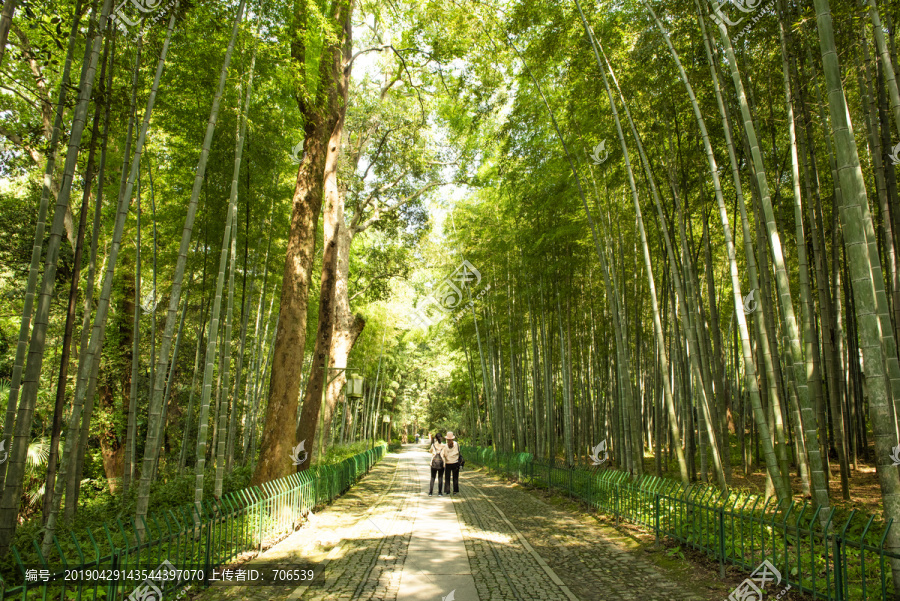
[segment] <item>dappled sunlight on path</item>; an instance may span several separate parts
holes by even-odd
[[[421,447],[407,444],[400,453],[391,453],[349,492],[307,519],[304,527],[247,565],[259,570],[286,569],[315,569],[313,584],[275,586],[218,584],[196,597],[200,601],[223,601],[227,599],[276,600],[500,601],[510,600],[575,601],[633,599],[643,601],[701,601],[708,598],[666,575],[653,564],[618,545],[606,531],[549,504],[521,489],[466,469],[460,475],[460,495],[428,497],[430,455]]]

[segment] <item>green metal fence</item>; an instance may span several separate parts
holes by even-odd
[[[626,472],[589,466],[566,466],[562,462],[536,459],[530,454],[495,452],[492,448],[460,446],[466,460],[489,468],[521,482],[564,492],[611,516],[637,524],[654,533],[657,539],[667,537],[685,546],[704,552],[718,562],[723,577],[726,563],[751,571],[768,558],[794,590],[801,591],[822,599],[842,601],[897,599],[890,566],[900,570],[900,554],[884,546],[893,522],[855,511],[837,512],[833,507],[827,511],[789,499],[779,502],[754,495],[701,484],[686,486],[672,480],[649,476],[633,478]]]
[[[332,500],[344,492],[384,456],[386,447],[380,445],[336,464],[317,467],[257,486],[224,495],[221,499],[204,500],[199,510],[192,504],[150,515],[138,525],[133,518],[126,523],[120,519],[87,529],[81,538],[70,532],[68,537],[54,538],[54,552],[46,558],[35,540],[31,549],[11,548],[15,569],[0,578],[0,599],[43,599],[102,600],[138,599],[136,592],[155,569],[176,569],[175,576],[155,583],[165,599],[173,598],[188,584],[207,586],[214,570],[243,556],[259,552],[263,546],[293,531],[296,525],[313,507]]]

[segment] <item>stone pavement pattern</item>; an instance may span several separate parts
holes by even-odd
[[[266,566],[296,564],[297,569],[317,563],[316,586],[252,586],[216,585],[194,597],[198,601],[250,600],[307,601],[452,601],[482,601],[532,600],[549,601],[701,601],[706,598],[691,591],[684,584],[672,580],[648,561],[622,548],[600,527],[547,504],[527,492],[468,469],[460,473],[460,494],[451,497],[427,496],[430,456],[418,446],[408,445],[399,453],[389,454],[351,490],[318,513],[299,530],[245,566],[260,569]]]

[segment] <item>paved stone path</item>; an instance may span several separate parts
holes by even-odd
[[[419,446],[408,445],[399,453],[388,454],[365,478],[295,533],[245,566],[251,568],[316,566],[315,586],[253,586],[215,585],[195,598],[199,601],[249,600],[308,601],[558,601],[703,601],[709,597],[689,589],[694,587],[672,580],[653,564],[622,547],[591,519],[557,509],[525,491],[468,469],[461,471],[459,495],[427,497],[430,455]]]

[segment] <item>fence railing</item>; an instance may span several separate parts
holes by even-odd
[[[67,599],[112,601],[145,598],[135,595],[146,589],[147,579],[158,591],[153,599],[170,599],[189,584],[208,585],[215,569],[233,562],[241,555],[258,553],[264,546],[293,531],[300,518],[307,515],[310,509],[340,495],[384,456],[386,448],[383,444],[332,465],[320,466],[257,486],[203,501],[199,509],[193,504],[151,515],[138,526],[133,517],[125,524],[122,519],[103,523],[98,528],[87,528],[81,538],[72,532],[60,539],[54,538],[54,550],[49,558],[43,555],[37,541],[32,541],[33,549],[10,548],[15,568],[0,578],[0,599]],[[164,578],[151,578],[160,571],[173,570]]]
[[[840,601],[896,599],[899,591],[892,579],[892,567],[900,575],[900,552],[885,545],[893,523],[855,511],[837,512],[833,507],[826,511],[788,498],[780,502],[756,495],[700,484],[683,485],[677,481],[651,476],[632,478],[628,473],[602,467],[566,466],[562,462],[536,459],[531,454],[495,452],[492,448],[460,446],[466,460],[489,468],[521,482],[564,492],[611,516],[640,525],[655,534],[657,542],[665,536],[685,546],[704,552],[718,562],[723,577],[726,563],[751,571],[766,559],[775,566],[792,589],[810,594],[817,598]]]

